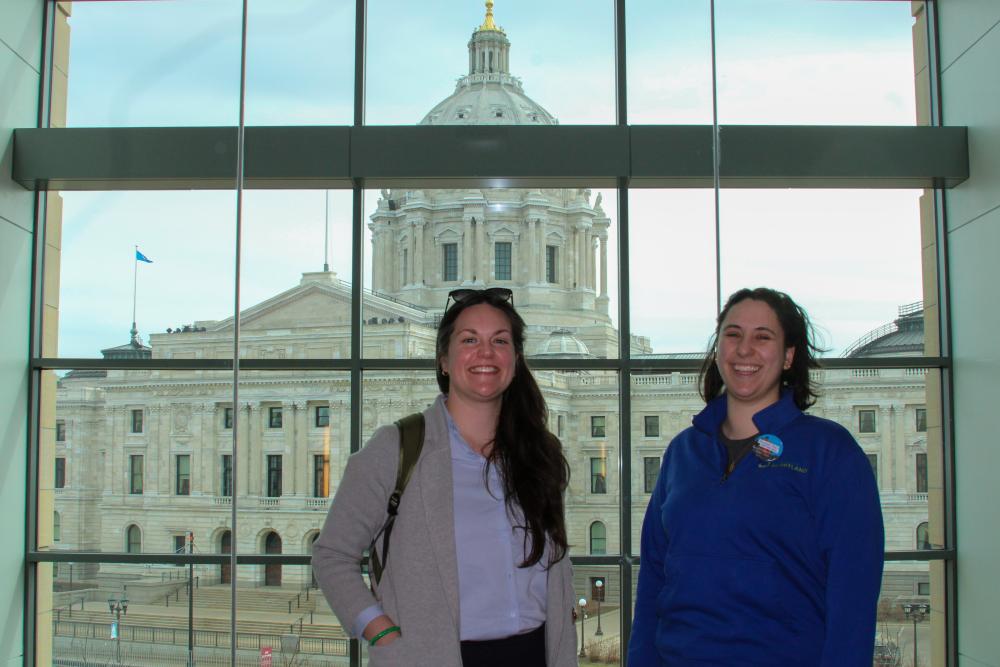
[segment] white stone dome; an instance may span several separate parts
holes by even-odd
[[[534,357],[582,358],[592,358],[593,356],[585,343],[575,336],[567,329],[557,329],[551,333],[540,346]]]
[[[460,78],[453,93],[433,108],[421,121],[422,125],[556,125],[558,120],[524,93],[520,79],[509,74],[509,55],[510,43],[502,29],[494,24],[492,10],[493,0],[486,0],[487,11],[484,23],[474,31],[468,45],[469,51],[468,73]]]

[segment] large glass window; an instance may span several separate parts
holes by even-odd
[[[710,163],[667,183],[569,177],[542,159],[529,164],[507,149],[518,128],[492,127],[465,146],[443,131],[440,151],[420,155],[407,147],[422,125],[576,126],[583,156],[615,130],[637,131],[641,124],[701,125],[710,137],[713,94],[718,99],[722,164],[726,164],[729,125],[908,125],[915,119],[911,3],[716,2],[716,44],[707,3],[626,3],[627,77],[616,88],[614,3],[497,3],[488,19],[481,4],[447,10],[369,0],[364,21],[356,22],[354,0],[250,8],[245,122],[277,131],[275,145],[254,145],[250,127],[241,200],[225,167],[214,180],[154,179],[86,185],[109,190],[47,192],[44,256],[37,269],[44,350],[33,352],[40,378],[36,547],[28,561],[45,561],[51,547],[109,554],[106,561],[64,565],[38,589],[53,596],[46,613],[72,606],[72,590],[128,580],[130,590],[174,591],[171,607],[187,595],[176,564],[115,563],[114,553],[169,554],[191,529],[195,554],[270,555],[267,563],[194,562],[196,627],[220,647],[196,646],[198,662],[216,660],[227,645],[281,648],[272,638],[297,633],[301,661],[349,666],[349,635],[319,603],[311,568],[291,561],[310,554],[349,457],[380,428],[435,401],[435,333],[450,290],[505,282],[527,324],[526,352],[571,469],[566,508],[583,653],[595,660],[621,661],[620,628],[630,621],[643,516],[668,442],[704,407],[696,380],[721,300],[740,287],[762,284],[789,291],[811,314],[830,365],[814,371],[823,394],[811,413],[836,421],[857,437],[877,474],[886,522],[886,563],[878,640],[886,651],[943,641],[944,611],[910,626],[899,600],[917,595],[943,611],[946,554],[948,434],[941,424],[942,382],[938,345],[936,218],[924,192],[855,181],[767,185],[768,146],[759,146],[761,178],[713,190]],[[81,128],[232,127],[239,118],[240,4],[226,1],[199,14],[182,2],[73,3],[68,48],[68,125]],[[65,664],[85,662],[107,624],[61,613],[48,636],[48,615],[37,635]],[[237,159],[234,144],[195,140],[197,161],[176,146],[179,165],[214,170],[206,155]],[[250,632],[241,623],[279,590],[295,590],[296,602],[282,600],[270,626]],[[131,660],[141,658],[150,641],[122,615],[122,648]],[[165,596],[154,603],[150,628],[169,621],[185,649],[187,623],[168,611]],[[474,165],[460,174],[409,174],[410,164],[447,170],[466,150],[479,151]],[[370,147],[375,166],[359,147],[383,125],[396,125],[390,147]],[[346,153],[322,133],[357,122]],[[892,560],[915,545],[932,561]],[[231,610],[220,586],[238,586],[239,607]],[[259,177],[261,154],[278,172],[272,180]],[[160,164],[151,154],[135,157],[135,168]],[[348,165],[341,180],[329,176],[329,163]],[[356,55],[354,27],[370,30]],[[227,636],[230,612],[240,621],[236,639]],[[320,137],[321,157],[309,156],[311,137]],[[718,80],[712,84],[712,48],[718,57]]]

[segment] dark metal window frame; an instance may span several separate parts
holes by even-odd
[[[361,308],[364,231],[363,190],[380,186],[493,187],[503,177],[505,186],[616,187],[618,191],[619,307],[619,358],[595,360],[540,360],[532,364],[536,369],[618,371],[621,382],[619,404],[620,434],[631,433],[630,377],[639,374],[696,370],[698,363],[630,358],[629,245],[628,189],[644,187],[791,187],[932,188],[937,235],[940,355],[905,359],[824,359],[826,368],[933,368],[941,372],[945,548],[886,553],[887,561],[945,562],[948,665],[957,665],[955,586],[955,505],[947,246],[943,191],[968,178],[967,129],[942,126],[935,2],[926,3],[932,127],[644,127],[627,125],[625,0],[612,0],[615,6],[617,125],[597,127],[519,128],[448,128],[452,138],[423,132],[429,128],[373,128],[364,125],[367,20],[365,0],[356,0],[354,125],[347,128],[164,128],[47,129],[55,2],[45,2],[45,44],[38,129],[15,129],[13,179],[36,191],[36,229],[44,230],[45,190],[197,189],[270,187],[352,189],[352,334],[349,360],[140,360],[112,361],[41,357],[42,274],[44,267],[44,235],[35,234],[32,292],[28,488],[24,653],[26,665],[34,661],[36,563],[45,562],[308,564],[309,555],[220,554],[64,553],[36,549],[40,378],[43,370],[82,368],[119,369],[233,370],[236,390],[239,370],[346,370],[351,376],[350,440],[352,452],[360,449],[362,376],[366,370],[432,370],[433,360],[363,359]],[[620,555],[572,558],[575,564],[617,566],[620,574],[622,646],[627,644],[631,625],[632,581],[638,560],[631,519],[631,443],[622,434],[618,458],[620,490]],[[95,154],[140,155],[139,159],[99,165],[90,158]],[[510,151],[485,154],[475,146],[491,146],[500,134]],[[351,641],[351,666],[362,664],[358,644]],[[420,148],[430,146],[441,156],[421,154]],[[238,519],[236,497],[232,507],[233,530]],[[764,152],[775,157],[762,162]]]

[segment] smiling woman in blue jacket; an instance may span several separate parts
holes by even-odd
[[[884,548],[883,525],[876,483],[868,460],[847,429],[831,421],[803,413],[817,398],[808,372],[817,366],[808,317],[786,294],[766,288],[740,290],[731,296],[721,312],[699,383],[707,405],[669,445],[643,522],[640,576],[628,655],[630,667],[728,665],[854,667],[871,666]]]

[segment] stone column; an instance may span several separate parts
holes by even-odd
[[[582,224],[578,224],[576,237],[577,245],[576,247],[577,257],[575,280],[578,288],[582,288],[586,286],[586,272],[587,268],[586,247],[586,231]]]
[[[254,447],[254,442],[260,438],[260,408],[259,404],[247,402],[242,405],[238,415],[241,420],[239,435],[238,450],[236,454],[239,458],[237,464],[238,471],[237,488],[237,494],[241,496],[258,495],[257,487],[252,485],[251,480],[255,480],[255,467],[252,462],[256,459],[256,452],[260,447]]]
[[[590,235],[590,243],[588,243],[587,253],[587,257],[590,261],[590,286],[596,293],[597,289],[597,258],[595,257],[597,249],[600,247],[601,241],[596,234],[592,233]]]
[[[395,288],[392,266],[393,234],[387,227],[383,226],[379,233],[379,245],[378,252],[377,269],[380,275],[381,289],[386,292],[393,291]]]
[[[529,218],[528,223],[528,233],[527,238],[528,242],[524,244],[526,251],[525,262],[528,269],[527,282],[530,284],[540,282],[538,271],[538,260],[537,245],[539,222],[538,220]]]
[[[541,283],[547,283],[546,264],[547,254],[545,228],[545,222],[539,218],[536,225],[537,236],[534,240],[537,249],[536,268],[537,280]]]
[[[290,462],[293,467],[292,485],[289,490],[290,494],[301,496],[308,495],[307,473],[309,469],[308,450],[308,436],[310,421],[310,412],[308,403],[304,401],[295,401],[295,431]]]
[[[607,273],[608,269],[608,259],[607,236],[603,235],[599,238],[600,244],[600,297],[607,297],[608,295]]]
[[[410,232],[407,244],[409,257],[405,267],[406,275],[404,278],[404,285],[411,284],[416,282],[415,264],[416,260],[415,224],[410,222]]]
[[[472,218],[465,218],[464,225],[463,243],[459,280],[464,283],[471,281],[471,276],[473,271],[472,254],[473,254],[472,247]]]
[[[423,264],[424,250],[424,241],[423,236],[425,223],[423,219],[419,219],[414,222],[414,245],[415,249],[413,253],[412,259],[414,270],[413,282],[418,285],[423,285],[425,281]]]
[[[194,432],[194,443],[193,448],[201,461],[200,467],[202,474],[202,485],[197,488],[202,495],[216,495],[218,488],[218,480],[217,471],[219,463],[217,449],[217,438],[214,426],[221,423],[217,404],[207,403],[197,403],[192,406],[193,410],[193,422],[198,426]],[[196,445],[200,442],[201,446]]]
[[[382,291],[384,288],[382,253],[382,245],[380,237],[381,233],[377,225],[373,225],[371,239],[372,287],[373,291]]]
[[[893,437],[895,411],[894,406],[878,406],[876,426],[879,440],[879,458],[883,460],[882,471],[886,473],[886,478],[880,485],[883,490],[906,492],[906,469],[900,469],[906,458],[905,442],[895,443]]]
[[[169,406],[164,404],[157,404],[149,407],[148,414],[149,424],[148,428],[149,434],[147,442],[151,444],[155,442],[157,460],[160,467],[159,487],[160,494],[171,495],[175,492],[175,483],[176,467],[174,457],[170,445],[169,417],[170,413]],[[126,429],[130,428],[126,423]]]

